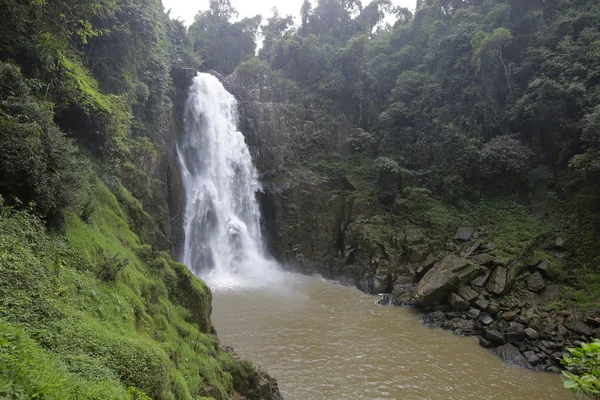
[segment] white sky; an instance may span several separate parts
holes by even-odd
[[[240,18],[261,14],[265,18],[271,16],[271,8],[277,7],[281,15],[285,16],[289,14],[296,18],[297,22],[303,0],[231,0],[233,6],[240,14]],[[209,0],[162,0],[166,10],[171,9],[171,17],[177,19],[184,21],[186,25],[190,25],[198,11],[208,9]],[[405,7],[414,10],[416,4],[416,0],[391,0],[395,5]],[[368,4],[369,0],[363,0],[364,5]],[[318,3],[314,0],[313,4]]]

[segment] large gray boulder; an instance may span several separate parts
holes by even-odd
[[[537,292],[535,293],[540,292],[544,290],[546,286],[544,280],[544,279],[540,273],[541,272],[536,272],[530,276],[527,280],[527,286],[530,291]]]
[[[426,273],[417,285],[413,292],[412,296],[421,306],[428,307],[437,304],[446,298],[450,293],[455,292],[461,284],[466,283],[470,281],[479,274],[480,266],[471,263],[464,258],[450,254],[434,265],[432,269]]]
[[[486,287],[487,291],[493,294],[498,295],[502,294],[506,288],[507,280],[507,269],[503,267],[497,267],[493,272],[490,277]]]

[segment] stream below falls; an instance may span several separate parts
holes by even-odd
[[[410,309],[376,305],[377,298],[319,277],[285,274],[285,278],[275,285],[246,287],[212,285],[214,295],[212,319],[223,345],[231,346],[242,356],[259,364],[278,380],[281,392],[286,400],[397,399],[407,400],[428,399],[507,399],[548,400],[573,399],[572,395],[562,388],[562,380],[558,375],[528,371],[507,365],[491,353],[479,346],[475,338],[459,338],[448,331],[423,327],[418,314]]]

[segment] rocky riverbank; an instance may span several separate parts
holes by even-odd
[[[428,326],[448,329],[461,336],[477,336],[480,344],[511,364],[541,371],[560,372],[561,359],[567,347],[573,347],[600,335],[600,320],[594,315],[560,307],[559,301],[561,285],[555,284],[549,279],[548,262],[544,260],[531,264],[508,260],[498,256],[496,245],[485,241],[485,230],[471,227],[461,227],[446,245],[447,250],[428,256],[420,264],[411,264],[409,270],[414,271],[412,284],[401,283],[393,285],[394,296],[385,298],[397,305],[409,305],[424,310],[423,323]],[[407,237],[414,244],[425,240],[425,231],[417,227],[406,227]],[[555,251],[564,251],[564,241],[558,237],[555,246]]]

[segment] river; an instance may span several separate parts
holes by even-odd
[[[212,319],[223,345],[232,346],[240,355],[261,365],[278,380],[281,392],[286,400],[399,399],[407,400],[428,399],[508,399],[547,400],[574,399],[563,387],[559,375],[533,372],[509,366],[488,351],[479,346],[474,338],[460,338],[447,331],[424,327],[414,311],[404,308],[376,305],[377,298],[321,278],[287,274],[284,281],[271,286],[253,287],[229,287],[213,286],[214,296]]]

